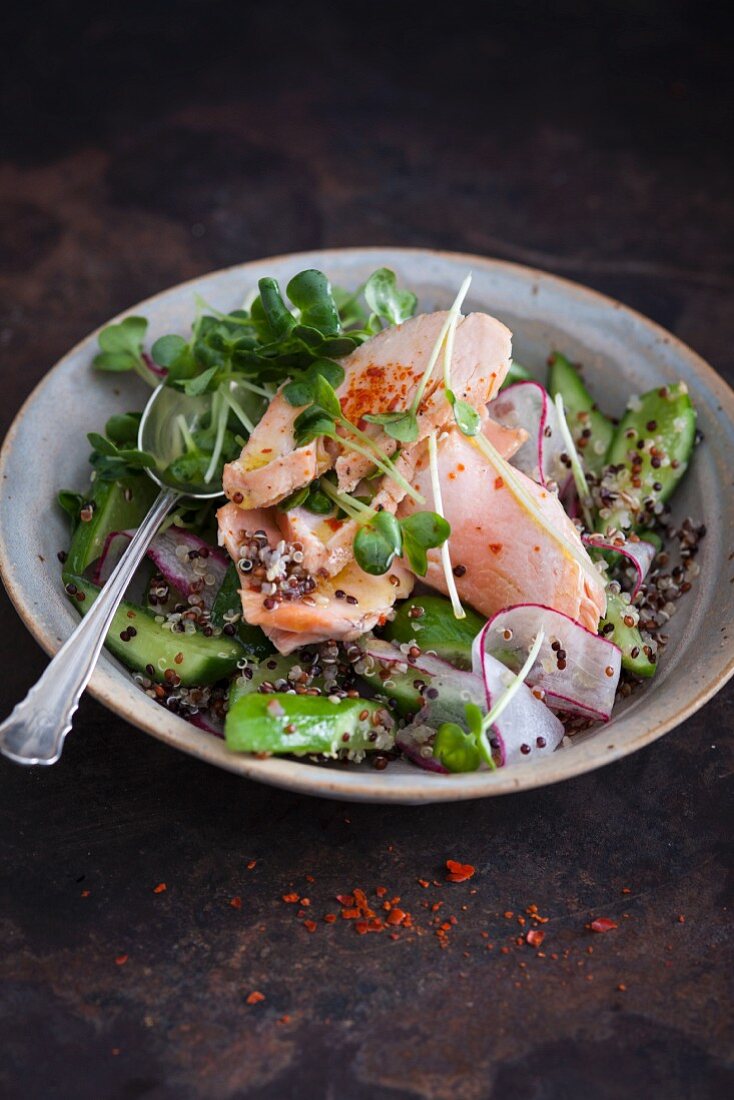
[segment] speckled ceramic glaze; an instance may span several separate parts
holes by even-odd
[[[147,316],[152,340],[165,332],[189,330],[196,293],[221,310],[235,309],[263,274],[273,275],[283,282],[305,267],[322,268],[336,284],[355,288],[377,266],[393,267],[402,283],[418,292],[420,310],[448,307],[467,270],[474,274],[465,309],[493,313],[512,329],[515,356],[541,376],[548,351],[554,347],[583,362],[590,386],[604,408],[620,414],[630,394],[682,378],[689,385],[705,438],[674,501],[674,515],[708,523],[699,558],[702,573],[669,626],[670,640],[656,678],[615,709],[613,721],[575,739],[573,745],[537,763],[484,773],[441,778],[400,762],[381,773],[365,767],[321,767],[290,760],[260,760],[230,753],[224,744],[156,705],[136,688],[126,670],[104,652],[88,689],[116,713],[170,745],[216,765],[263,782],[320,796],[367,801],[411,803],[470,799],[544,785],[596,768],[650,743],[703,705],[734,671],[730,575],[733,525],[734,393],[706,363],[666,331],[617,302],[562,279],[519,266],[466,255],[395,249],[344,249],[277,257],[221,271],[171,289],[124,312]],[[0,566],[5,587],[29,630],[49,654],[56,651],[78,621],[62,590],[55,553],[68,543],[67,524],[53,502],[60,487],[82,487],[88,479],[86,432],[98,429],[112,413],[142,406],[147,396],[143,384],[131,376],[95,374],[90,366],[97,340],[94,333],[65,356],[32,393],[9,431],[0,456]]]

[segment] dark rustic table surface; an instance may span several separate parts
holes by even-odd
[[[181,1097],[557,1100],[618,1097],[719,1098],[732,1086],[727,893],[726,757],[734,695],[729,688],[677,730],[629,759],[565,784],[497,800],[414,809],[330,803],[256,786],[177,754],[86,700],[60,764],[47,771],[0,767],[1,928],[0,1093],[15,1098]],[[109,316],[166,286],[217,267],[275,253],[322,246],[392,244],[465,250],[526,263],[586,282],[665,324],[733,380],[731,146],[725,131],[726,26],[712,5],[655,2],[461,7],[434,18],[404,5],[371,5],[337,21],[317,5],[233,5],[187,1],[175,5],[25,4],[6,20],[4,145],[0,170],[2,430],[30,389],[64,351]],[[0,713],[6,713],[46,664],[2,595]],[[322,919],[340,908],[334,895],[379,888],[413,915],[414,931],[359,936],[351,923]],[[474,864],[475,876],[462,884],[444,881],[446,858]],[[596,935],[586,926],[600,916],[618,928]],[[543,943],[518,942],[529,930],[544,932]]]

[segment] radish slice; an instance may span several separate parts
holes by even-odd
[[[433,755],[433,740],[436,732],[431,726],[415,723],[397,732],[396,743],[406,757],[414,764],[422,769],[433,773],[446,775],[450,774],[449,770],[437,759]]]
[[[189,530],[172,526],[155,536],[147,553],[149,557],[168,582],[185,596],[196,594],[200,596],[206,608],[210,609],[224,578],[229,560],[221,550],[213,547]],[[196,556],[190,557],[191,552],[195,552]]]
[[[224,739],[224,729],[222,724],[212,718],[208,711],[200,711],[186,715],[186,720],[197,728],[202,730],[220,739]]]
[[[95,566],[92,577],[93,582],[101,586],[105,584],[121,557],[129,542],[133,537],[135,529],[122,531],[113,531],[108,534],[104,543],[102,553]]]
[[[527,679],[527,683],[543,691],[545,704],[553,709],[607,721],[611,715],[621,668],[621,650],[609,640],[591,632],[574,620],[560,612],[538,604],[522,604],[497,612],[487,623],[475,640],[473,648],[473,670],[481,673],[487,654],[501,659],[503,663],[519,665],[527,654],[540,627],[545,630],[545,638],[537,660]]]
[[[510,463],[547,489],[549,480],[561,485],[568,480],[568,467],[560,460],[565,448],[556,409],[545,388],[535,381],[522,381],[509,386],[487,405],[491,417],[505,427],[512,428],[523,427],[529,434],[529,438],[511,459]]]
[[[531,762],[554,751],[562,741],[565,732],[563,724],[552,712],[547,705],[533,694],[526,682],[518,687],[514,696],[492,727],[490,741],[491,748],[499,755],[498,766]],[[514,682],[515,674],[488,652],[482,652],[481,671],[488,711]]]
[[[147,555],[167,581],[184,596],[200,595],[205,608],[210,609],[224,578],[229,559],[219,548],[215,548],[187,529],[172,526],[163,532],[156,535],[147,551]],[[94,583],[102,585],[107,581],[135,531],[110,532],[105,542],[102,554],[96,566],[93,576]],[[188,557],[191,551],[196,551],[196,556]]]
[[[431,676],[431,681],[424,695],[424,705],[412,724],[398,733],[396,740],[399,746],[404,739],[411,749],[405,755],[424,768],[426,764],[413,758],[421,750],[412,743],[413,734],[419,742],[425,736],[421,731],[428,727],[434,732],[441,723],[449,721],[465,726],[465,703],[472,702],[488,710],[514,681],[516,675],[487,652],[474,673],[465,672],[430,654],[422,653],[414,660],[389,643],[372,638],[363,646],[366,654],[375,660],[399,670],[410,668]],[[531,762],[555,750],[564,736],[564,726],[552,712],[526,685],[521,684],[514,697],[492,728],[490,743],[497,756],[497,766]]]
[[[635,599],[656,554],[656,548],[652,543],[641,540],[624,539],[621,535],[608,538],[600,534],[582,535],[582,541],[587,548],[616,553],[626,558],[632,565],[636,572],[636,580],[631,595],[631,600]]]

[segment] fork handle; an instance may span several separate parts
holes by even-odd
[[[162,521],[181,494],[171,489],[162,489],[93,605],[50,663],[40,678],[0,727],[0,750],[6,757],[20,764],[53,764],[60,758],[65,736],[71,728],[73,716],[78,707],[80,698],[89,681],[103,645],[110,625],[130,580],[148,548]]]

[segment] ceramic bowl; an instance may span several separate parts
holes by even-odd
[[[197,293],[222,311],[238,307],[261,275],[273,275],[283,283],[306,266],[323,269],[335,284],[356,288],[378,265],[394,268],[403,284],[417,291],[421,311],[447,307],[468,270],[474,277],[464,311],[482,310],[497,316],[514,331],[514,354],[542,378],[548,350],[555,348],[584,363],[588,381],[601,406],[613,414],[621,413],[630,395],[681,378],[690,388],[705,438],[674,500],[674,517],[705,521],[709,529],[699,552],[700,575],[670,624],[670,640],[655,678],[617,706],[611,722],[574,738],[572,745],[537,763],[484,773],[443,777],[422,772],[402,761],[379,773],[368,766],[326,767],[285,759],[260,760],[230,753],[223,743],[151,702],[110,655],[103,653],[89,687],[93,695],[117,714],[175,748],[248,778],[314,795],[352,800],[407,803],[459,800],[496,795],[548,784],[597,768],[647,745],[704,705],[734,671],[733,644],[730,637],[732,518],[731,460],[734,455],[734,394],[710,367],[672,335],[620,303],[568,281],[535,270],[474,256],[420,250],[379,248],[331,250],[276,257],[223,270],[172,288],[125,311],[149,318],[151,339],[170,331],[188,332]],[[55,554],[69,542],[66,520],[53,503],[59,488],[85,486],[88,476],[86,432],[99,429],[113,412],[141,407],[147,397],[142,383],[132,376],[96,374],[91,368],[97,334],[92,334],[66,355],[37,386],[20,411],[5,440],[0,461],[0,565],[5,586],[26,626],[48,654],[54,653],[78,622],[62,588]]]

